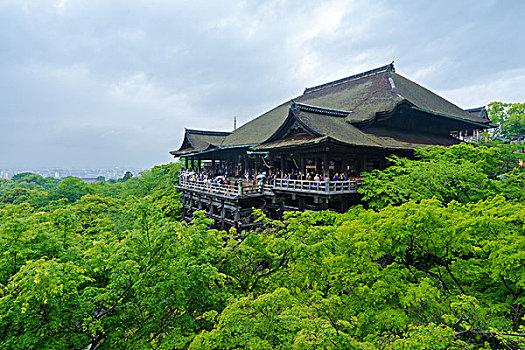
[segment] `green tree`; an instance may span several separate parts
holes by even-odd
[[[13,349],[62,349],[81,348],[89,338],[89,331],[86,331],[83,321],[92,311],[93,306],[83,292],[83,286],[92,280],[85,275],[85,270],[69,262],[62,262],[56,259],[47,259],[43,258],[35,261],[28,261],[13,277],[3,291],[3,295],[0,299],[0,311],[2,315],[0,326],[2,333],[2,347]]]
[[[366,180],[370,185],[376,176],[387,179],[370,198],[374,211],[357,205],[344,214],[329,212],[287,212],[281,220],[272,220],[257,211],[259,227],[250,232],[209,230],[212,221],[197,211],[191,223],[177,221],[177,194],[173,187],[177,183],[178,165],[158,166],[122,183],[101,182],[89,185],[72,178],[62,181],[57,190],[46,190],[35,182],[21,179],[4,182],[9,190],[1,195],[7,202],[0,205],[0,348],[181,349],[475,349],[523,348],[525,329],[525,241],[524,172],[516,166],[515,155],[508,146],[476,147],[461,145],[449,148],[433,147],[417,150],[420,160],[399,161],[392,172],[374,172]],[[45,206],[32,205],[43,195],[49,201]]]
[[[67,199],[70,203],[74,202],[78,200],[83,196],[91,193],[90,187],[84,182],[80,179],[72,177],[69,177],[63,180],[62,180],[56,191],[52,192],[51,197],[53,199],[58,199],[63,198]]]
[[[508,137],[512,135],[525,135],[525,103],[505,103],[496,101],[488,104],[488,113],[490,120],[494,123],[499,125],[499,130],[503,136]]]
[[[133,177],[133,175],[130,171],[126,171],[122,179],[122,182],[126,182],[127,181]]]
[[[435,197],[445,204],[455,200],[462,203],[473,202],[493,197],[498,194],[504,194],[515,199],[523,198],[523,190],[518,183],[522,178],[523,169],[517,167],[520,153],[513,153],[514,148],[507,145],[481,146],[466,144],[460,144],[449,147],[431,146],[424,148],[419,148],[415,150],[416,159],[403,158],[393,156],[390,160],[392,165],[383,171],[375,170],[364,176],[360,192],[372,208],[379,209],[391,204],[396,205],[412,200],[418,201]],[[514,182],[517,192],[513,193],[505,186]]]
[[[204,331],[195,338],[191,344],[190,349],[281,349],[355,349],[362,348],[357,341],[337,328],[344,327],[344,321],[336,328],[331,323],[329,318],[322,314],[315,305],[303,303],[301,299],[297,299],[287,288],[278,288],[271,293],[260,295],[256,297],[249,296],[231,300],[220,316],[214,311],[208,313],[204,316],[216,321],[216,327],[210,331]]]

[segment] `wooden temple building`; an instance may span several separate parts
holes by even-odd
[[[345,210],[356,199],[360,173],[387,166],[385,159],[388,155],[411,156],[415,148],[430,145],[451,145],[459,143],[461,138],[491,127],[485,108],[465,110],[397,73],[392,64],[306,89],[303,94],[274,108],[231,132],[204,131],[186,129],[182,145],[178,150],[170,152],[174,157],[184,159],[186,170],[179,183],[185,216],[196,210],[204,210],[222,226],[249,227],[252,208],[259,208],[271,215],[278,215],[284,210],[317,210],[324,209]],[[201,180],[194,175],[204,171],[229,179],[225,185]],[[247,172],[256,179],[264,179],[264,183],[248,179]]]

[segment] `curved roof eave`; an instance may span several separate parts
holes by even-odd
[[[252,144],[250,145],[244,145],[224,146],[217,146],[217,147],[210,145],[212,148],[209,147],[205,150],[197,152],[185,154],[180,156],[181,157],[186,157],[197,156],[197,155],[213,153],[213,152],[231,149],[244,148],[248,148],[256,145],[257,144]]]
[[[484,128],[489,128],[491,127],[490,123],[484,124],[486,123],[481,123],[465,119],[458,117],[448,115],[435,112],[420,108],[414,105],[409,108],[419,111],[446,118],[451,119],[465,123],[470,124]]]

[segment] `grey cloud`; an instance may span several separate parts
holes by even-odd
[[[5,101],[0,106],[1,148],[0,167],[16,166],[22,162],[38,165],[127,165],[140,167],[169,161],[168,151],[181,145],[183,127],[225,130],[231,129],[235,115],[240,125],[272,107],[301,93],[303,88],[388,63],[393,59],[402,74],[450,97],[461,106],[483,105],[495,99],[523,99],[525,92],[524,75],[511,73],[523,69],[524,44],[522,15],[525,5],[514,1],[457,1],[427,2],[403,0],[394,2],[342,1],[181,1],[73,0],[41,1],[5,0],[0,5],[0,91]]]

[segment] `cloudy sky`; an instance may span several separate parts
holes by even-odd
[[[302,93],[303,88],[340,78],[395,61],[396,71],[438,93],[464,108],[481,106],[495,100],[525,102],[525,2],[516,0],[435,1],[315,0],[288,1],[76,0],[0,0],[0,168],[61,166],[70,167],[150,166],[171,161],[168,151],[180,147],[184,127],[217,130],[232,130],[234,115],[240,125],[280,103]]]

